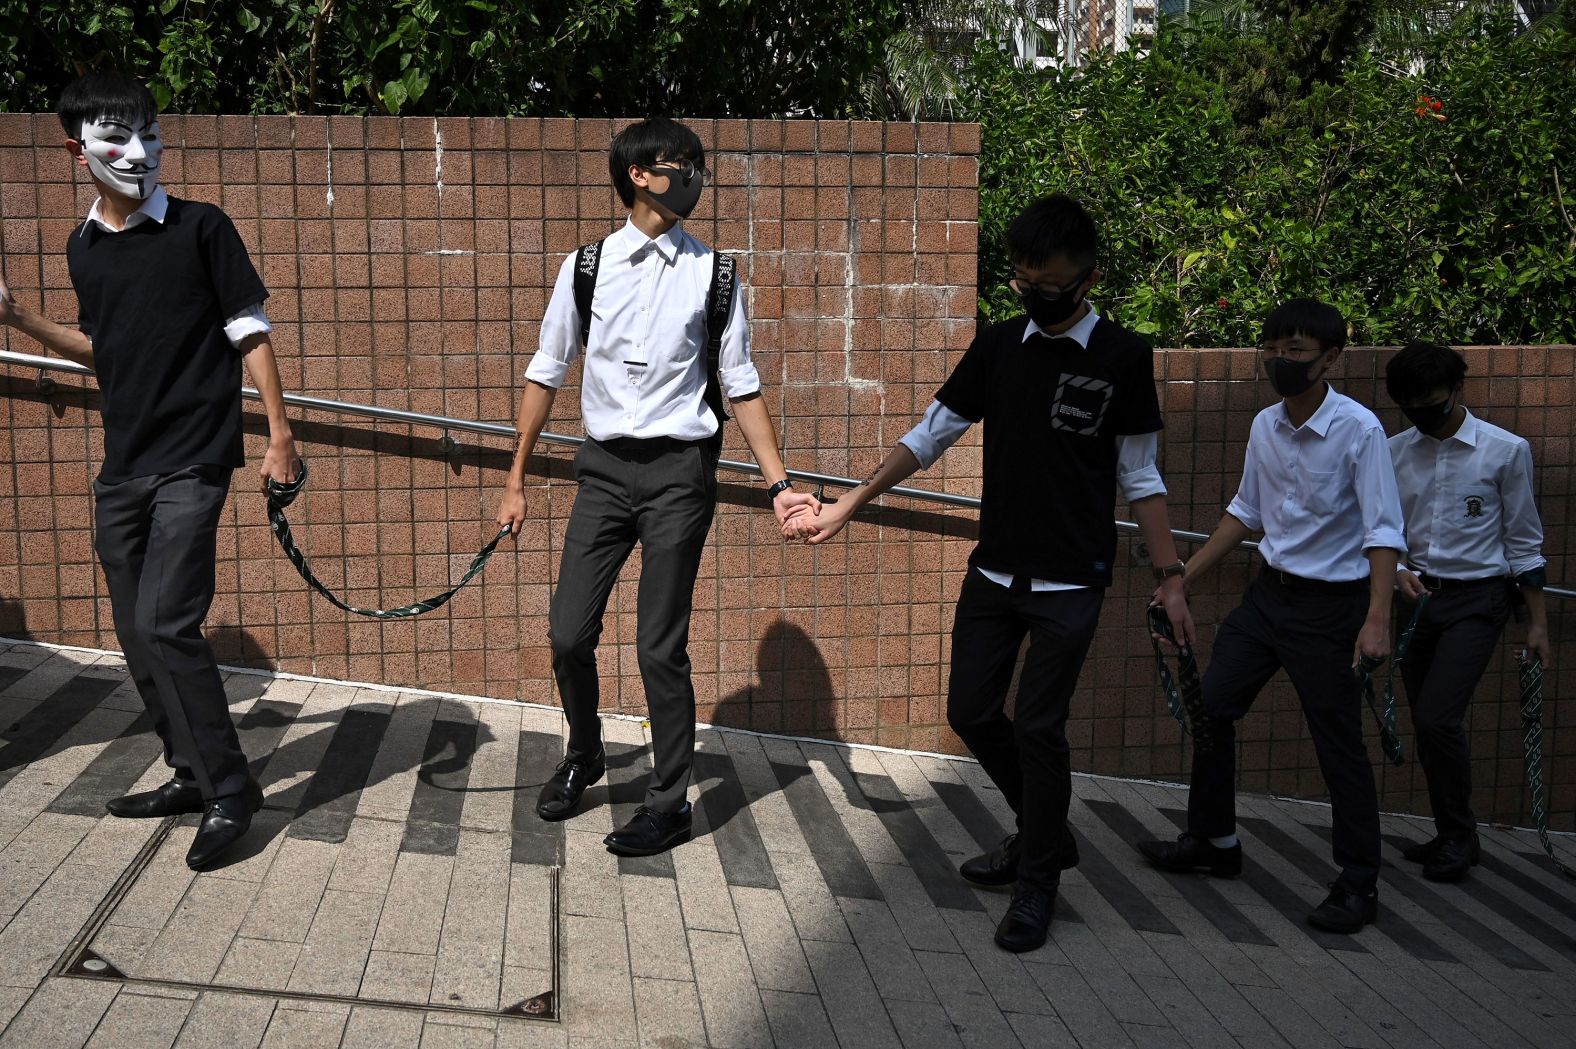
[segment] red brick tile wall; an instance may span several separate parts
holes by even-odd
[[[223,204],[263,272],[286,387],[315,396],[509,423],[558,259],[623,219],[607,180],[605,147],[617,125],[606,120],[167,117],[164,181],[173,193]],[[698,121],[717,178],[688,226],[704,240],[741,256],[757,360],[790,467],[865,477],[924,407],[975,330],[977,126],[793,121]],[[957,750],[943,712],[951,607],[972,540],[973,514],[897,499],[816,550],[780,544],[758,480],[724,473],[719,514],[698,583],[691,647],[702,721],[934,750]],[[222,659],[301,672],[553,702],[545,615],[573,493],[567,448],[545,445],[530,469],[531,525],[474,586],[437,614],[388,624],[347,616],[309,594],[273,544],[251,469],[238,477],[220,541],[219,590],[209,629]],[[490,533],[508,442],[415,428],[295,411],[297,436],[313,468],[311,488],[291,512],[298,537],[323,578],[357,604],[390,606],[445,588]],[[101,449],[91,385],[65,376],[46,394],[23,368],[0,369],[0,405],[12,467],[0,467],[0,635],[114,648],[115,640],[91,544],[89,485]],[[1121,571],[1070,722],[1075,769],[1175,779],[1185,767],[1185,750],[1159,696],[1141,623],[1148,573]],[[15,294],[67,323],[76,315],[62,250],[94,196],[67,161],[53,116],[0,115],[0,258]],[[1165,352],[1166,466],[1178,526],[1209,530],[1234,489],[1249,418],[1265,397],[1244,350]],[[1473,405],[1534,439],[1555,579],[1564,581],[1569,513],[1571,348],[1473,350]],[[1292,697],[1277,683],[1243,727],[1245,787],[1316,798],[1323,789]],[[1524,819],[1509,645],[1473,713],[1480,805],[1498,818]],[[605,709],[644,709],[634,650],[637,555],[613,594],[602,644]],[[976,432],[914,485],[977,495],[981,460]],[[1576,809],[1576,733],[1550,735],[1554,807],[1567,825]],[[1209,635],[1250,572],[1245,555],[1195,600]],[[1415,764],[1384,774],[1386,807],[1427,809]],[[1356,351],[1347,359],[1348,389],[1373,405],[1380,351]],[[578,390],[559,396],[550,430],[578,434]],[[735,426],[728,427],[726,457],[749,459]],[[1569,610],[1555,603],[1554,633],[1569,637]],[[256,461],[262,433],[253,407],[248,447]],[[1550,678],[1551,696],[1576,682],[1561,670]],[[1576,647],[1563,641],[1558,667],[1576,663]],[[4,348],[37,352],[13,337]]]

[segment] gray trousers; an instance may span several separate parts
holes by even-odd
[[[637,607],[636,653],[645,690],[653,738],[653,767],[644,804],[658,811],[675,812],[685,805],[693,758],[695,707],[688,644],[695,578],[716,505],[715,471],[721,443],[716,438],[695,442],[655,439],[587,440],[574,459],[578,493],[566,531],[562,563],[549,614],[549,632],[555,678],[569,726],[568,757],[593,758],[602,748],[596,651],[608,599],[622,567],[638,541],[643,549]]]
[[[247,760],[241,749],[216,661],[201,629],[215,593],[216,527],[227,495],[232,471],[227,467],[201,466],[113,483],[95,481],[96,549],[106,578],[115,628],[132,678],[163,744],[165,760],[179,778],[195,781],[206,799],[242,792],[248,780]]]

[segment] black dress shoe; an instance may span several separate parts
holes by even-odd
[[[1406,846],[1403,850],[1403,857],[1410,862],[1419,863],[1424,863],[1435,853],[1444,838],[1437,836],[1424,842],[1416,843]]]
[[[207,803],[202,820],[187,855],[187,865],[194,870],[201,870],[209,866],[242,837],[249,828],[253,814],[262,806],[262,791],[258,784],[252,780],[241,793],[213,799]]]
[[[662,853],[691,839],[692,809],[687,802],[682,810],[670,813],[660,812],[644,806],[638,808],[634,817],[623,827],[609,834],[603,841],[610,851],[620,856],[644,856]]]
[[[1332,883],[1330,895],[1308,917],[1308,923],[1324,931],[1346,934],[1356,934],[1366,925],[1375,922],[1377,913],[1377,892],[1361,894],[1344,889]]]
[[[194,781],[173,778],[168,782],[153,790],[128,795],[106,802],[106,808],[112,815],[123,818],[161,818],[205,811],[200,789]]]
[[[1475,831],[1465,836],[1440,838],[1436,847],[1424,863],[1422,872],[1425,879],[1442,882],[1458,881],[1466,877],[1471,867],[1477,865],[1481,858],[1481,848],[1478,836]]]
[[[1007,911],[998,926],[995,936],[995,943],[1003,949],[1016,954],[1041,948],[1047,941],[1057,889],[1025,884],[1017,890]]]
[[[1005,838],[997,848],[966,861],[959,868],[961,877],[977,885],[996,887],[1011,884],[1017,880],[1021,851],[1018,834],[1013,834]],[[1077,866],[1079,859],[1076,839],[1068,832],[1063,837],[1057,858],[1059,869],[1066,870]]]
[[[573,816],[585,791],[605,775],[605,751],[599,750],[594,757],[587,759],[566,758],[558,765],[554,775],[544,784],[539,795],[536,812],[544,820],[554,822],[565,820]]]
[[[1152,865],[1162,870],[1177,872],[1205,872],[1218,877],[1234,877],[1240,875],[1242,868],[1242,848],[1240,842],[1228,848],[1217,847],[1205,838],[1183,833],[1174,842],[1153,840],[1140,842],[1137,847]]]

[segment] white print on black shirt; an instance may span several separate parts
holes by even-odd
[[[1058,388],[1053,402],[1051,424],[1053,429],[1089,436],[1096,435],[1113,396],[1113,385],[1108,381],[1062,373],[1059,378]]]

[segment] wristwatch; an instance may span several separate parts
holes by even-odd
[[[1183,577],[1185,573],[1185,562],[1179,560],[1169,565],[1163,566],[1152,566],[1152,572],[1155,579],[1162,582],[1169,577]]]
[[[778,495],[784,491],[791,490],[792,484],[791,479],[785,478],[770,486],[768,490],[768,496],[769,500],[774,500]]]

